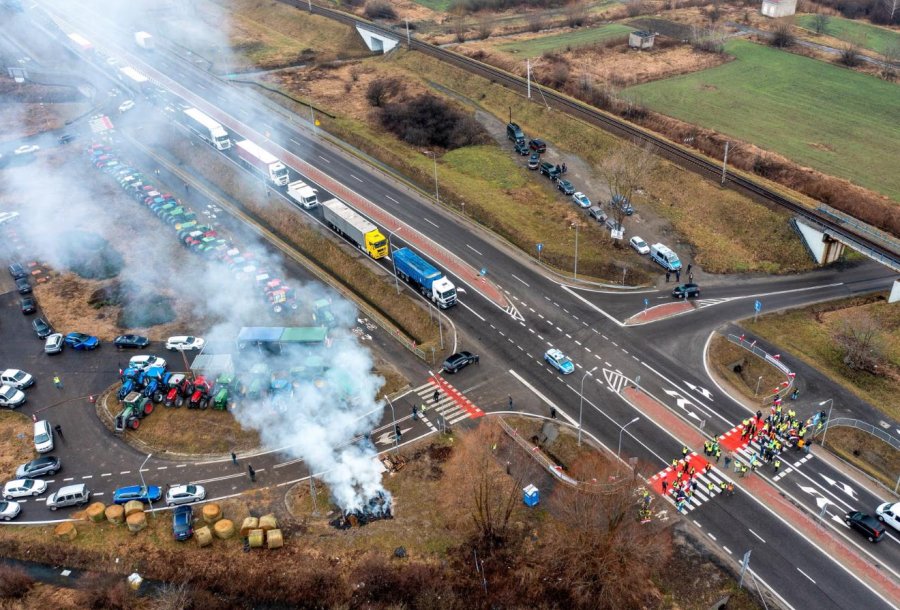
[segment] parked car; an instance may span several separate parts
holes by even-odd
[[[541,139],[536,138],[529,141],[528,145],[531,150],[540,154],[546,153],[547,148],[546,143]]]
[[[24,278],[28,276],[23,266],[19,263],[13,263],[8,266],[9,272],[14,279]]]
[[[41,149],[38,145],[31,145],[24,145],[17,147],[14,151],[14,155],[24,155],[34,153]]]
[[[614,217],[608,217],[605,221],[605,225],[611,232],[616,231],[624,231],[624,226],[620,223],[616,221]]]
[[[445,372],[453,374],[464,368],[470,364],[478,364],[480,360],[478,355],[467,351],[463,351],[449,356],[444,362],[442,366]]]
[[[574,195],[575,191],[574,187],[570,181],[566,180],[557,180],[557,188],[566,195]]]
[[[78,332],[70,332],[65,337],[65,344],[77,351],[93,350],[100,346],[100,341],[97,337]]]
[[[0,388],[0,406],[8,407],[12,409],[22,405],[27,400],[24,392],[8,385],[2,385]]]
[[[621,195],[614,195],[610,202],[611,207],[620,209],[624,213],[629,216],[634,213],[634,209],[628,199]]]
[[[675,287],[672,292],[672,296],[676,298],[682,299],[696,297],[700,297],[700,289],[697,284],[689,283],[682,284]]]
[[[166,368],[166,361],[159,357],[152,355],[141,355],[132,357],[129,361],[129,367],[135,368],[141,370],[145,370],[154,367]]]
[[[47,337],[45,341],[44,352],[47,354],[57,354],[62,352],[65,344],[64,341],[64,336],[60,333],[53,333]]]
[[[875,518],[868,514],[857,511],[853,511],[846,514],[844,520],[851,529],[855,529],[866,537],[869,542],[879,542],[885,538],[885,526]]]
[[[883,503],[876,508],[876,513],[878,520],[891,526],[896,530],[900,530],[900,503],[892,503]]]
[[[561,373],[565,375],[573,373],[575,371],[575,367],[572,361],[560,350],[555,348],[551,348],[544,353],[544,358],[550,365]]]
[[[9,521],[19,515],[21,511],[21,507],[19,503],[14,501],[4,501],[0,503],[0,520]]]
[[[47,482],[37,479],[16,479],[8,482],[4,485],[3,492],[3,499],[10,500],[15,498],[37,496],[43,493],[47,490]]]
[[[600,207],[596,206],[591,206],[588,211],[588,215],[595,220],[600,223],[604,223],[608,217],[608,216]]]
[[[190,504],[183,506],[178,506],[173,512],[173,535],[176,541],[183,541],[189,539],[193,534],[193,513]]]
[[[586,209],[590,208],[592,204],[589,198],[581,192],[575,192],[572,196],[573,201],[580,207]]]
[[[34,423],[34,443],[35,449],[39,454],[47,453],[53,450],[54,445],[53,431],[48,420],[40,420]]]
[[[525,135],[518,124],[511,122],[507,124],[507,137],[508,139],[518,143],[518,142],[525,143]]]
[[[118,109],[120,113],[124,113],[134,108],[136,103],[132,100],[126,100],[119,105]]]
[[[47,507],[54,511],[60,508],[87,504],[90,498],[91,493],[84,484],[73,484],[61,488],[56,492],[52,493],[46,500]]]
[[[131,348],[135,348],[137,349],[147,347],[151,341],[147,337],[138,335],[122,335],[114,338],[114,344],[118,349]]]
[[[205,499],[206,495],[206,491],[202,486],[196,485],[177,485],[169,488],[166,494],[166,504],[171,507],[173,506],[201,501]]]
[[[547,176],[551,181],[557,180],[561,174],[561,170],[558,166],[553,164],[545,161],[540,163],[539,170],[540,174]]]
[[[633,249],[635,249],[640,255],[648,254],[650,251],[649,245],[639,236],[633,236],[629,241],[629,243]]]
[[[17,278],[15,281],[16,288],[19,293],[23,295],[32,293],[32,287],[28,279],[28,278],[23,277],[21,278]]]
[[[47,337],[54,332],[52,326],[48,323],[42,318],[37,318],[32,321],[32,326],[38,337],[39,338],[43,339]]]
[[[144,486],[136,485],[134,486],[128,486],[117,489],[113,492],[113,502],[116,504],[124,504],[129,501],[136,500],[144,503],[159,502],[162,496],[161,489],[159,486]]]
[[[0,384],[10,386],[22,390],[32,386],[34,384],[34,380],[33,376],[19,369],[5,369],[0,375]]]
[[[32,296],[24,296],[20,301],[20,307],[23,314],[27,315],[32,314],[36,312],[37,304],[36,299]]]
[[[523,142],[516,142],[514,146],[514,151],[520,155],[525,156],[529,155],[531,151],[527,145]]]
[[[530,170],[537,170],[541,163],[541,157],[539,153],[533,152],[529,157],[528,161],[527,166]]]
[[[32,478],[44,476],[51,476],[57,473],[61,468],[61,461],[56,456],[42,456],[19,466],[16,471],[16,478]]]
[[[191,336],[172,336],[167,339],[166,344],[166,349],[173,351],[190,351],[194,350],[199,351],[204,347],[205,341],[203,338]]]
[[[74,140],[76,136],[72,134],[64,134],[59,136],[58,141],[61,144],[67,144],[73,140]]]

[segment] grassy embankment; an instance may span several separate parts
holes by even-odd
[[[900,45],[900,32],[858,21],[835,16],[829,16],[827,23],[822,34],[840,41],[859,44],[863,48],[876,53],[883,53],[888,47]],[[810,14],[795,16],[795,24],[804,29],[815,33],[815,15]]]
[[[634,28],[623,24],[611,23],[596,27],[577,29],[567,32],[536,37],[524,40],[501,44],[497,45],[497,49],[508,53],[521,55],[525,57],[538,57],[542,54],[593,45],[615,39],[625,39]]]
[[[742,139],[824,172],[850,180],[900,201],[900,177],[895,161],[900,155],[900,124],[896,120],[899,85],[823,62],[745,41],[733,40],[725,48],[736,60],[711,69],[636,86],[625,90],[626,95],[656,111]]]

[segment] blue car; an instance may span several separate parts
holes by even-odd
[[[191,505],[183,505],[177,507],[173,512],[173,535],[176,541],[183,541],[189,539],[193,534],[193,517]]]
[[[65,344],[76,350],[91,350],[95,349],[100,345],[100,340],[95,336],[91,336],[83,333],[75,332],[65,335]]]
[[[113,492],[113,502],[116,504],[124,504],[129,501],[136,500],[144,503],[155,502],[159,502],[162,496],[160,487],[151,485],[146,487],[138,485],[119,488]]]
[[[563,354],[560,350],[553,348],[544,353],[544,359],[553,367],[563,374],[566,375],[573,373],[575,369],[575,366],[569,358]]]

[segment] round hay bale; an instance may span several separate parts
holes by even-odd
[[[147,525],[145,513],[141,512],[137,512],[127,516],[126,521],[128,529],[133,533],[139,532],[148,526]]]
[[[269,514],[263,516],[259,518],[259,528],[268,531],[277,528],[277,522],[274,514]]]
[[[202,508],[202,517],[204,522],[208,524],[214,524],[222,518],[222,511],[220,505],[213,503],[205,504]]]
[[[88,519],[92,522],[97,523],[105,520],[105,505],[101,502],[94,502],[88,506],[85,512]]]
[[[221,539],[227,539],[233,537],[235,530],[233,522],[227,519],[221,519],[214,524],[214,527],[215,536]]]
[[[107,507],[104,512],[108,521],[115,524],[123,524],[125,519],[124,512],[124,506],[114,504]]]
[[[268,549],[274,549],[283,547],[283,538],[282,533],[280,529],[271,529],[266,532],[266,540]]]
[[[250,531],[253,530],[258,529],[258,518],[254,517],[248,517],[243,520],[242,525],[240,529],[240,534],[243,538],[247,537]]]
[[[58,525],[54,528],[54,536],[59,539],[71,541],[75,539],[77,535],[77,531],[73,522],[65,522]]]
[[[127,502],[124,506],[124,513],[126,517],[128,517],[136,513],[143,513],[144,509],[143,503],[137,500],[133,500]]]
[[[212,534],[208,526],[204,526],[194,531],[195,540],[196,539],[199,547],[204,547],[212,544],[213,539]]]
[[[262,548],[265,538],[265,532],[260,529],[254,529],[249,531],[248,535],[249,543],[250,548]]]

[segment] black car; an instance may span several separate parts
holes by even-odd
[[[37,305],[36,300],[33,296],[24,296],[20,301],[21,310],[23,314],[32,314],[36,312]]]
[[[540,153],[534,152],[530,155],[527,165],[529,169],[534,170],[538,169],[541,162],[541,158]]]
[[[66,144],[72,141],[75,137],[74,135],[70,134],[64,134],[60,136],[59,135],[58,142],[61,144]]]
[[[176,508],[173,512],[173,535],[175,540],[182,541],[189,539],[193,534],[193,516],[191,506],[183,505]]]
[[[467,351],[463,351],[449,356],[444,362],[442,366],[444,371],[448,373],[455,373],[464,368],[470,364],[479,364],[479,356],[471,353]]]
[[[858,511],[854,511],[846,514],[844,519],[851,529],[855,529],[864,535],[871,542],[878,542],[885,538],[885,526],[874,517]]]
[[[567,196],[574,195],[575,189],[571,182],[567,180],[557,180],[557,188]]]
[[[530,153],[529,147],[523,142],[516,142],[514,148],[517,153],[523,156],[529,155]]]
[[[629,216],[634,213],[634,209],[632,205],[627,198],[621,195],[614,195],[610,202],[611,207],[620,209],[623,213]]]
[[[539,169],[540,173],[547,176],[550,180],[554,181],[558,179],[561,174],[561,170],[558,165],[555,165],[549,162],[544,161],[540,163]]]
[[[54,332],[52,326],[48,323],[42,318],[37,318],[32,321],[32,326],[37,335],[39,339],[44,339],[48,336]]]
[[[32,478],[47,475],[52,476],[61,469],[61,461],[56,456],[42,456],[19,466],[16,471],[16,478]]]
[[[32,287],[27,277],[22,277],[15,280],[16,287],[19,294],[30,294],[32,291]]]
[[[22,265],[18,263],[11,263],[8,268],[9,272],[14,279],[24,278],[27,277],[27,273]]]
[[[147,347],[150,342],[149,338],[143,336],[130,334],[128,335],[122,335],[115,338],[113,343],[118,349],[131,348],[139,349]]]
[[[680,299],[691,298],[700,296],[700,289],[698,285],[693,283],[687,283],[676,286],[672,292],[672,296]]]
[[[546,144],[543,140],[539,139],[533,139],[529,141],[529,147],[531,150],[540,154],[545,153],[547,148]]]

